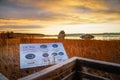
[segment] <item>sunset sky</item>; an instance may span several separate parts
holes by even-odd
[[[0,32],[3,31],[11,31],[25,33],[33,33],[52,34],[57,34],[61,31],[59,30],[63,30],[67,33],[102,33],[109,32],[120,32],[120,0],[0,0]]]

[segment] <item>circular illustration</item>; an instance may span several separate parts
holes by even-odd
[[[48,53],[45,53],[41,56],[46,57],[50,56],[49,55]]]
[[[27,54],[25,57],[25,58],[30,59],[36,58],[35,57],[35,55],[33,54]]]
[[[57,53],[52,53],[53,56],[57,56]]]
[[[57,44],[53,44],[52,46],[53,48],[57,48],[59,46]]]
[[[63,52],[59,52],[59,53],[57,54],[61,56],[65,54]]]
[[[43,49],[48,47],[46,46],[48,45],[40,45],[40,48],[44,48]]]

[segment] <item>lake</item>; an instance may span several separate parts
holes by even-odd
[[[95,35],[95,38],[93,39],[98,40],[120,40],[120,35]],[[65,39],[81,39],[80,36],[66,36]],[[44,37],[42,38],[52,38],[57,39],[57,36],[46,36]]]

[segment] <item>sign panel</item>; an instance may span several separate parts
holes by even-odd
[[[48,65],[54,64],[57,64],[64,61],[68,59],[68,57],[66,53],[62,44],[63,43],[43,43],[39,44],[20,44],[20,67],[21,69],[25,68],[29,68]]]

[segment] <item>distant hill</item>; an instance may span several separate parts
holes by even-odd
[[[31,36],[38,37],[42,37],[46,35],[42,34],[37,34],[25,33],[15,33],[13,34],[17,37],[21,37],[25,36],[23,37]]]

